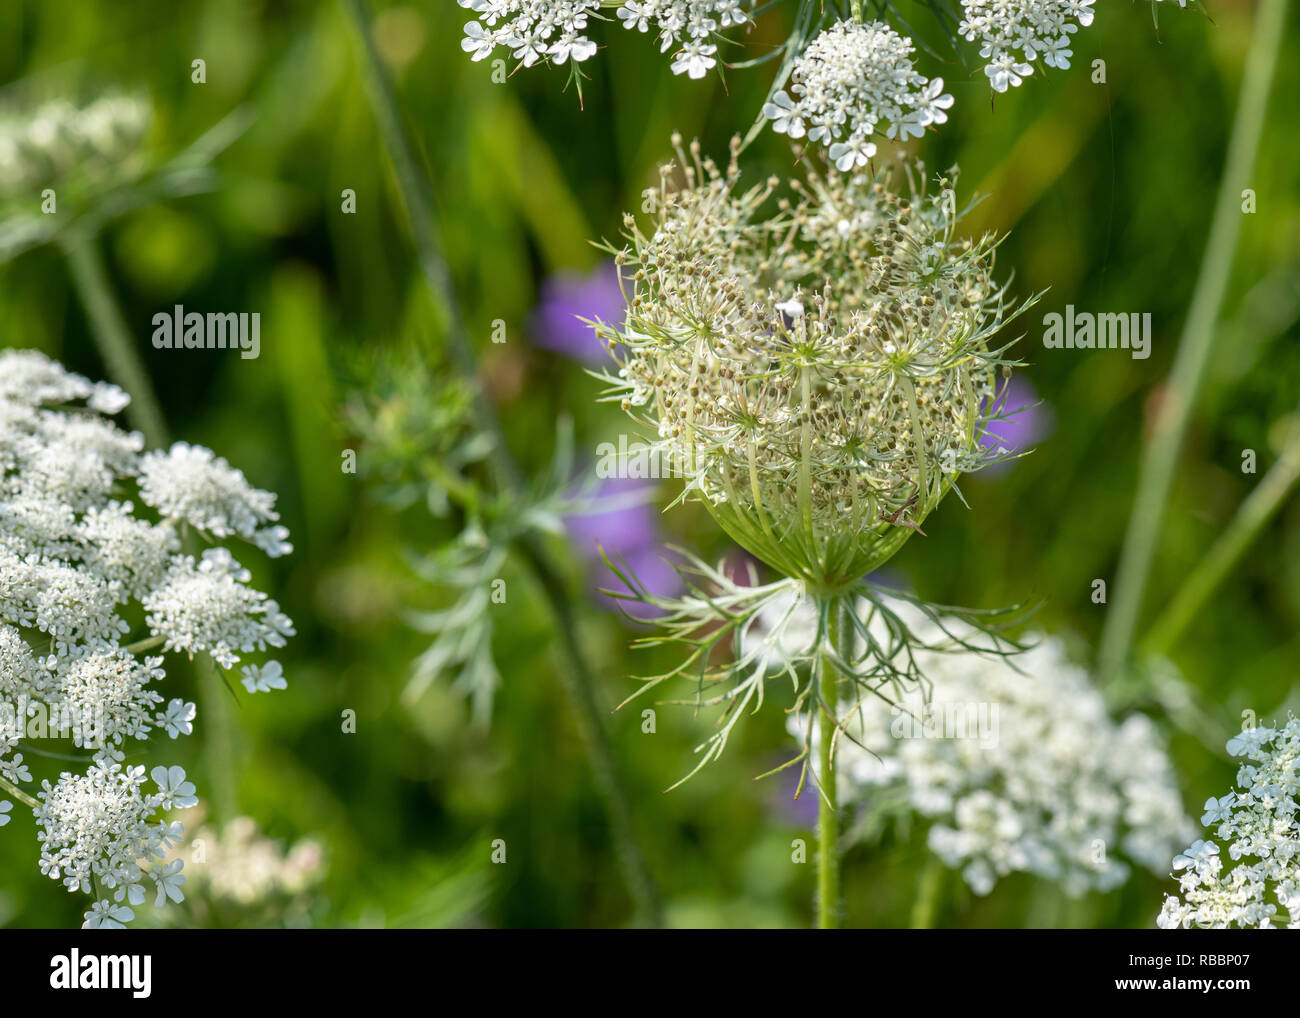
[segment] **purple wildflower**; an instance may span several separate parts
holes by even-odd
[[[622,569],[625,563],[641,585],[654,594],[671,597],[680,591],[682,582],[668,560],[660,539],[656,510],[651,501],[654,483],[624,478],[613,478],[602,482],[594,501],[615,503],[612,509],[566,517],[565,524],[572,542],[587,563],[596,587],[621,591],[629,590],[606,566],[601,558],[601,552]],[[631,608],[631,602],[622,602],[624,608]]]
[[[608,362],[608,354],[594,329],[583,320],[621,323],[624,315],[625,304],[617,267],[611,262],[605,262],[588,275],[568,271],[554,274],[542,284],[539,302],[532,319],[532,333],[537,346],[560,353],[586,364],[600,365]]]
[[[993,412],[1001,419],[988,421],[982,440],[984,447],[992,449],[1002,448],[1009,453],[1024,453],[1051,431],[1052,417],[1051,408],[1040,402],[1031,382],[1017,375],[1008,381],[998,393]],[[1005,472],[1014,466],[1014,460],[984,468],[989,473]]]

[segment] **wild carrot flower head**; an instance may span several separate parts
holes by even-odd
[[[735,153],[726,171],[675,141],[683,184],[670,188],[671,165],[652,196],[659,209],[648,234],[627,216],[628,246],[616,255],[635,287],[623,322],[597,325],[620,367],[605,377],[626,411],[656,431],[659,445],[686,476],[686,493],[699,496],[732,539],[780,572],[825,592],[839,591],[893,555],[961,476],[996,457],[982,442],[999,372],[1011,366],[992,340],[1007,319],[1003,290],[992,278],[995,238],[960,239],[951,174],[929,195],[920,164],[908,168],[903,193],[895,192],[890,175],[809,170],[769,216],[761,211],[778,186],[776,178],[741,191]]]
[[[617,6],[617,17],[625,29],[646,33],[653,30],[664,54],[672,50],[671,73],[700,79],[717,64],[719,30],[747,23],[750,0],[628,0],[615,4],[593,0],[458,0],[459,5],[472,11],[479,19],[465,24],[461,47],[475,62],[489,57],[500,47],[506,47],[524,68],[543,62],[574,66],[594,57],[598,44],[587,35],[592,18],[600,18],[601,7]]]
[[[922,679],[913,685],[892,684],[874,695],[841,699],[834,763],[842,802],[864,811],[906,808],[928,822],[927,846],[978,894],[990,893],[999,879],[1020,871],[1058,882],[1068,895],[1115,888],[1127,879],[1133,862],[1157,874],[1193,826],[1183,809],[1172,764],[1155,724],[1140,712],[1115,720],[1088,673],[1070,660],[1061,641],[1052,637],[1030,637],[1034,645],[1014,656],[972,652],[958,641],[992,651],[1001,641],[950,615],[927,617],[911,605],[890,598],[886,603],[924,645],[910,652]],[[784,636],[786,654],[810,640],[815,621],[807,604],[797,604]],[[878,606],[860,602],[858,610],[873,638],[884,641],[889,632]],[[792,734],[816,744],[821,736],[805,713],[787,723]],[[785,618],[778,609],[769,609],[762,628],[767,631]]]
[[[777,91],[763,109],[763,115],[774,121],[773,130],[796,139],[805,135],[828,146],[830,159],[841,172],[864,166],[877,150],[873,138],[879,129],[887,138],[920,137],[928,125],[945,123],[954,97],[943,93],[943,78],[928,80],[914,69],[911,56],[916,46],[883,23],[840,21],[818,35],[793,65],[791,92]]]
[[[1300,819],[1297,815],[1297,797],[1300,793],[1300,718],[1292,717],[1279,729],[1260,725],[1244,731],[1227,742],[1228,753],[1243,760],[1237,776],[1237,789],[1206,801],[1201,823],[1213,832],[1215,840],[1198,840],[1172,860],[1180,884],[1181,896],[1167,896],[1157,922],[1161,928],[1224,927],[1262,928],[1284,921],[1289,928],[1300,928]]]
[[[509,48],[525,67],[547,60],[557,64],[585,61],[595,54],[597,45],[585,35],[589,17],[600,10],[599,0],[458,0],[461,7],[468,8],[481,20],[466,23],[462,47],[476,61],[484,59],[500,45]]]
[[[160,861],[182,828],[158,813],[194,805],[193,787],[180,767],[154,767],[147,783],[143,766],[121,766],[128,741],[191,734],[195,705],[156,691],[166,677],[164,652],[206,653],[227,669],[250,653],[283,646],[295,629],[276,603],[250,585],[251,575],[224,546],[208,547],[197,560],[185,552],[181,537],[191,531],[212,542],[238,536],[273,557],[291,550],[270,493],[253,488],[239,471],[204,448],[177,443],[169,450],[144,453],[141,434],[121,430],[109,419],[129,403],[123,390],[73,374],[37,351],[0,351],[0,791],[28,803],[37,821],[42,871],[72,891],[107,893],[85,916],[90,927],[114,926],[130,919],[151,884],[159,902],[182,900],[180,863]],[[27,738],[69,738],[75,747],[94,751],[85,770],[43,780],[34,797],[21,788],[37,781],[20,748]],[[270,661],[258,674],[279,676],[279,666]],[[0,816],[12,810],[12,802],[0,795]]]
[[[995,91],[1006,92],[1009,87],[1019,86],[1033,71],[1032,63],[1041,58],[1046,66],[1065,69],[1070,66],[1072,36],[1081,27],[1088,27],[1094,21],[1093,0],[962,0],[963,17],[958,30],[967,40],[980,42],[980,56],[989,61],[984,71]]]

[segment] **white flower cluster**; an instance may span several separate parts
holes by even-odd
[[[135,98],[111,94],[81,108],[62,100],[48,103],[25,115],[0,120],[0,193],[19,193],[51,185],[68,175],[98,173],[116,165],[137,149],[150,121],[150,106]]]
[[[485,59],[499,46],[505,46],[527,68],[541,61],[563,64],[570,60],[576,63],[589,59],[596,53],[597,45],[584,34],[590,14],[600,9],[600,0],[458,0],[460,6],[472,10],[480,19],[464,25],[465,35],[461,42],[462,48],[475,62]]]
[[[143,436],[119,429],[108,417],[124,408],[129,398],[115,386],[87,381],[35,351],[0,352],[0,788],[33,805],[42,844],[41,869],[75,891],[113,891],[87,914],[87,925],[114,925],[142,899],[145,876],[155,881],[161,898],[179,899],[179,866],[155,865],[180,827],[152,819],[158,811],[193,804],[193,788],[179,768],[154,768],[158,792],[146,793],[143,768],[122,768],[123,744],[160,729],[172,738],[190,734],[196,706],[176,697],[167,702],[155,687],[165,676],[162,656],[143,656],[149,649],[210,653],[223,668],[233,667],[245,653],[283,646],[294,627],[275,602],[249,585],[250,576],[224,547],[208,548],[198,560],[183,552],[182,535],[188,528],[209,541],[240,536],[274,557],[290,550],[269,493],[250,487],[243,475],[207,450],[177,442],[169,451],[143,453]],[[95,750],[86,773],[66,773],[31,797],[19,787],[34,780],[20,750],[23,738],[68,738],[78,748]],[[249,690],[284,687],[278,662],[244,668],[259,677]],[[142,614],[149,631],[131,641],[131,620]],[[0,825],[7,821],[12,802],[0,802]]]
[[[585,34],[590,17],[601,9],[601,0],[457,0],[461,6],[474,12],[480,20],[467,23],[461,46],[477,62],[490,56],[500,46],[506,47],[525,68],[546,60],[555,64],[584,62],[596,54],[597,45]],[[624,27],[646,33],[653,25],[661,44],[661,53],[679,44],[671,66],[672,73],[698,79],[716,64],[718,31],[748,22],[748,0],[626,0],[616,12]]]
[[[716,63],[717,44],[712,41],[720,30],[744,24],[750,19],[741,0],[627,0],[618,8],[617,15],[624,23],[624,27],[646,33],[652,23],[657,31],[662,53],[680,42],[681,48],[674,55],[671,71],[676,75],[686,74],[692,79],[701,79]]]
[[[807,133],[810,140],[828,145],[830,158],[842,172],[864,166],[877,150],[872,137],[883,123],[886,138],[921,137],[928,125],[945,123],[954,97],[943,92],[943,78],[928,80],[914,70],[911,56],[915,49],[913,43],[881,22],[860,23],[840,21],[818,35],[793,65],[791,93],[779,90],[763,108],[764,116],[774,121],[773,130],[797,139]]]
[[[155,451],[147,454],[141,460],[139,481],[143,499],[166,518],[186,520],[198,529],[218,538],[237,536],[255,545],[274,558],[292,552],[287,529],[275,523],[279,515],[274,511],[275,495],[251,488],[243,474],[206,448],[176,441],[168,452]]]
[[[191,844],[203,846],[203,862],[194,866],[191,893],[202,893],[216,900],[247,908],[264,904],[274,897],[300,895],[324,876],[324,854],[319,843],[311,838],[299,841],[286,851],[282,846],[262,833],[256,821],[246,815],[232,819],[220,828],[205,825],[198,830]]]
[[[35,815],[42,844],[41,871],[74,892],[95,893],[102,888],[113,892],[112,900],[102,897],[86,915],[87,928],[114,927],[135,917],[131,907],[142,904],[146,899],[145,879],[152,881],[156,894],[155,905],[183,901],[183,860],[162,861],[168,849],[178,842],[183,833],[182,824],[156,818],[158,813],[196,805],[195,788],[181,767],[155,767],[150,776],[158,791],[146,792],[145,769],[97,759],[85,774],[62,773],[56,784],[44,781]]]
[[[961,650],[954,639],[993,649],[993,639],[956,620],[929,621],[918,610],[896,602],[891,605],[931,650],[918,651],[916,665],[930,689],[881,690],[897,707],[876,695],[845,707],[833,760],[842,802],[871,806],[885,786],[899,791],[912,810],[929,819],[928,846],[949,868],[958,869],[975,893],[988,894],[1001,877],[1025,871],[1057,882],[1071,896],[1121,885],[1131,869],[1123,858],[1162,873],[1171,850],[1184,842],[1193,826],[1183,811],[1172,766],[1153,722],[1140,713],[1116,722],[1086,672],[1070,662],[1060,641],[1043,637],[1029,650],[1007,657]],[[885,636],[878,618],[863,614],[869,631]],[[807,718],[790,723],[802,738]]]
[[[1040,57],[1048,67],[1067,69],[1072,56],[1071,37],[1081,27],[1088,27],[1094,21],[1093,0],[962,0],[964,16],[957,30],[969,41],[980,41],[980,57],[988,61],[985,72],[994,90],[1005,93],[1009,87],[1018,86],[1033,72],[1032,63]]]
[[[1180,871],[1181,896],[1167,896],[1157,921],[1159,928],[1271,928],[1280,920],[1279,909],[1284,911],[1287,928],[1300,929],[1300,816],[1297,811],[1297,795],[1300,791],[1300,719],[1292,716],[1282,728],[1255,727],[1242,732],[1227,742],[1228,753],[1244,759],[1237,776],[1238,790],[1206,801],[1202,824],[1215,832],[1216,841],[1197,840],[1172,860],[1174,871]],[[1220,842],[1226,842],[1229,864],[1220,853]]]

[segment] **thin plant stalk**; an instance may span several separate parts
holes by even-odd
[[[830,657],[824,655],[820,666],[818,768],[819,796],[817,870],[817,928],[822,929],[839,929],[841,916],[840,900],[841,894],[839,839],[840,827],[838,809],[837,781],[833,769],[833,756],[838,714],[837,667]],[[841,654],[842,636],[849,627],[843,625],[841,614],[844,609],[839,599],[833,599],[827,608],[828,640]]]
[[[115,296],[93,234],[81,231],[71,231],[61,239],[60,246],[69,266],[75,289],[88,317],[92,334],[112,380],[132,397],[125,413],[131,424],[143,434],[151,447],[163,447],[167,440],[167,429],[148,375],[136,351],[122,312]]]
[[[556,618],[568,667],[558,669],[572,704],[577,710],[579,725],[588,748],[596,785],[606,804],[613,842],[632,897],[647,925],[663,926],[662,908],[657,888],[649,874],[636,839],[631,810],[617,770],[617,764],[604,724],[605,708],[598,695],[595,681],[579,638],[570,591],[546,560],[540,542],[535,539],[523,538],[521,552],[546,592]]]
[[[168,430],[147,371],[135,347],[97,245],[97,235],[83,231],[70,231],[60,241],[76,290],[89,319],[90,332],[112,379],[132,397],[125,412],[132,426],[141,431],[150,447],[163,449],[169,444]],[[209,798],[215,820],[230,819],[237,811],[237,783],[234,760],[235,737],[227,690],[210,656],[201,654],[197,663],[199,693],[204,719],[203,756],[213,790]],[[155,645],[152,641],[141,641],[145,649]]]
[[[911,912],[910,929],[933,929],[941,894],[945,870],[942,861],[934,853],[930,853],[918,879],[917,891]]]
[[[1113,587],[1114,599],[1104,626],[1099,654],[1099,670],[1103,681],[1116,682],[1128,665],[1146,586],[1180,451],[1213,347],[1242,225],[1241,192],[1251,184],[1284,29],[1287,0],[1261,0],[1245,65],[1244,76],[1207,245],[1174,364],[1154,425],[1152,435],[1141,469],[1138,490],[1124,540]]]
[[[211,790],[207,798],[211,819],[222,824],[238,815],[238,787],[235,761],[237,745],[232,706],[233,695],[218,672],[215,661],[206,653],[196,659],[204,733],[202,753],[211,784]]]
[[[12,783],[2,776],[0,776],[0,790],[12,795],[34,810],[40,809],[40,802]]]
[[[480,385],[476,360],[449,270],[437,240],[437,219],[434,200],[401,118],[393,87],[377,53],[369,29],[369,15],[364,0],[340,0],[353,30],[373,113],[392,165],[422,273],[436,305],[443,311],[448,354],[455,369],[470,391],[478,429],[494,439],[491,465],[505,491],[521,492],[524,480],[505,443],[499,421]],[[518,539],[515,544],[547,598],[558,627],[569,665],[561,675],[579,719],[591,766],[609,818],[611,834],[626,881],[642,921],[651,926],[663,925],[660,898],[633,833],[632,813],[605,724],[604,709],[577,632],[577,621],[571,607],[573,593],[538,538],[531,535]]]
[[[1300,417],[1298,417],[1281,455],[1240,507],[1232,520],[1199,563],[1151,628],[1141,647],[1146,654],[1166,655],[1223,579],[1285,502],[1300,481]]]

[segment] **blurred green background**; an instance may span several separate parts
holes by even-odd
[[[509,608],[497,616],[493,647],[504,681],[489,726],[474,724],[464,699],[440,680],[412,707],[398,699],[428,638],[408,627],[403,612],[446,606],[448,594],[419,580],[408,559],[454,533],[419,504],[397,511],[340,466],[341,450],[358,445],[339,409],[398,350],[441,343],[441,324],[417,271],[401,205],[358,73],[355,47],[336,3],[217,0],[181,5],[22,0],[0,6],[0,105],[125,88],[153,99],[152,149],[170,155],[241,106],[252,125],[216,162],[221,182],[211,193],[144,206],[109,225],[99,243],[173,434],[210,446],[278,496],[296,553],[250,566],[299,627],[281,658],[290,688],[234,707],[239,808],[285,844],[314,835],[329,865],[304,921],[323,926],[595,926],[627,924],[633,915],[572,713],[563,693],[551,616],[527,574],[508,563]],[[1044,432],[1033,455],[963,486],[971,509],[950,498],[889,566],[895,576],[932,601],[983,608],[1042,598],[1037,625],[1073,639],[1086,661],[1105,621],[1089,585],[1112,576],[1132,501],[1141,442],[1173,357],[1207,234],[1247,45],[1253,3],[1207,0],[1214,21],[1168,9],[1156,36],[1145,4],[1099,0],[1096,24],[1078,36],[1073,69],[1036,78],[992,103],[980,68],[924,61],[958,99],[948,124],[919,144],[932,170],[961,164],[961,193],[988,192],[970,227],[1011,231],[999,260],[1020,295],[1051,288],[1024,326],[1024,375],[1043,402]],[[375,2],[375,36],[442,208],[442,240],[511,449],[527,470],[541,470],[552,456],[557,416],[571,416],[581,458],[630,429],[575,360],[537,346],[533,313],[548,277],[601,264],[589,239],[616,236],[678,130],[720,157],[759,111],[773,65],[694,82],[674,77],[651,39],[605,26],[580,106],[562,71],[534,67],[497,84],[459,49],[466,12],[447,0]],[[1275,458],[1283,423],[1300,405],[1300,156],[1300,11],[1293,10],[1254,183],[1260,212],[1246,217],[1214,360],[1189,434],[1150,584],[1145,622],[1168,600]],[[806,926],[811,914],[813,867],[790,865],[791,839],[813,837],[782,780],[752,781],[791,749],[778,710],[751,719],[720,762],[668,795],[710,718],[664,706],[655,735],[641,734],[639,708],[612,715],[609,724],[634,805],[634,824],[675,925]],[[1286,505],[1172,652],[1175,663],[1205,698],[1226,740],[1246,707],[1269,719],[1294,706],[1300,627],[1300,505]],[[1017,876],[978,899],[952,877],[936,922],[956,926],[1152,926],[1168,882],[1138,872],[1121,890],[1071,901],[1048,882]],[[3,344],[39,348],[95,379],[106,376],[58,251],[46,246],[0,267]],[[846,925],[904,926],[925,855],[923,831],[892,828],[845,858]],[[85,903],[39,873],[30,816],[0,832],[0,922],[16,926],[77,926]],[[149,348],[151,315],[172,306],[262,312],[262,357]],[[593,591],[607,581],[569,554],[564,559],[591,595],[577,608],[605,699],[617,703],[655,661],[626,649],[633,632]],[[1041,314],[1065,308],[1152,313],[1152,357],[1042,348]],[[1235,767],[1169,725],[1188,809],[1229,788]],[[665,513],[663,536],[714,559],[729,549],[700,508]],[[750,179],[792,169],[787,141],[766,131],[747,153]],[[202,712],[192,738],[160,747],[205,786]],[[754,55],[784,38],[781,9],[745,37]],[[174,660],[167,685],[192,699],[196,676]],[[1241,474],[1244,448],[1258,450],[1259,475]],[[491,865],[489,844],[506,840],[508,864]],[[342,189],[356,190],[357,214],[340,213]],[[206,60],[207,84],[190,83],[193,59]],[[1107,84],[1091,82],[1092,60],[1106,60]],[[342,711],[356,711],[356,734],[341,733]],[[507,343],[489,342],[494,321],[506,322]]]

